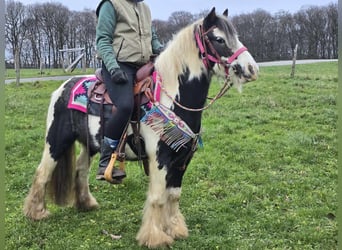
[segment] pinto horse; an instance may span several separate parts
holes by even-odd
[[[186,238],[188,234],[187,224],[179,208],[182,179],[196,149],[201,131],[201,120],[202,112],[205,108],[210,83],[213,75],[224,77],[239,88],[245,83],[257,79],[258,67],[252,56],[238,39],[237,32],[228,18],[228,9],[221,15],[217,15],[214,7],[207,16],[191,24],[179,31],[161,54],[157,58],[154,66],[155,82],[154,101],[150,103],[149,109],[141,119],[140,131],[148,161],[149,183],[148,191],[143,213],[142,224],[136,238],[139,244],[152,248],[169,245],[177,238]],[[52,95],[48,111],[45,146],[40,164],[36,170],[33,182],[24,204],[24,215],[34,220],[39,220],[48,216],[45,199],[47,187],[51,188],[54,202],[59,205],[71,204],[81,211],[93,210],[99,206],[89,189],[88,176],[90,168],[90,159],[101,149],[100,117],[67,108],[71,90],[79,78],[73,77],[62,84]],[[138,158],[130,146],[126,144],[126,156],[128,160],[134,160]],[[81,144],[81,151],[75,162],[75,141]],[[126,131],[128,135],[133,134],[131,124]]]

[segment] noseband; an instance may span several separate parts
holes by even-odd
[[[229,70],[231,63],[237,59],[239,55],[248,50],[247,49],[247,48],[243,46],[236,51],[225,61],[222,60],[220,55],[219,55],[210,41],[207,35],[207,34],[215,28],[215,26],[213,26],[205,32],[202,25],[201,26],[200,24],[195,33],[196,42],[198,47],[200,51],[202,60],[207,69],[210,69],[210,62],[216,63],[224,66],[227,78],[229,75]],[[212,55],[208,53],[208,48],[210,51],[213,55]]]

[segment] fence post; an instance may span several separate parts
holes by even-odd
[[[292,62],[291,78],[294,78],[295,71],[296,61],[297,54],[298,44],[296,44],[294,50]]]

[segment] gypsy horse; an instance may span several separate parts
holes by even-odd
[[[168,44],[163,52],[156,58],[154,66],[155,81],[154,97],[141,119],[140,134],[144,142],[144,149],[148,159],[149,185],[143,212],[142,224],[136,238],[139,244],[152,248],[171,245],[175,239],[188,237],[188,231],[184,217],[180,211],[179,204],[183,176],[196,150],[201,132],[201,118],[203,110],[207,107],[206,101],[212,75],[220,76],[239,88],[245,83],[256,80],[259,70],[256,62],[238,38],[237,32],[228,18],[228,9],[221,15],[217,15],[214,7],[207,16],[180,30]],[[95,209],[99,206],[89,189],[89,174],[91,158],[100,151],[101,129],[99,116],[87,114],[67,107],[71,89],[80,77],[73,77],[65,82],[53,92],[48,110],[45,145],[40,164],[36,170],[32,185],[24,203],[23,213],[30,219],[39,220],[47,217],[49,213],[46,207],[45,196],[49,193],[57,205],[72,205],[82,212]],[[137,160],[138,156],[127,143],[125,149],[126,160]],[[75,153],[75,142],[80,143],[80,152],[76,160]],[[132,134],[133,128],[129,125],[127,135]]]

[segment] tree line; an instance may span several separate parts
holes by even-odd
[[[81,11],[72,11],[60,3],[56,2],[49,2],[25,5],[19,1],[10,0],[6,2],[5,21],[5,31],[7,58],[12,58],[11,62],[17,62],[16,68],[25,67],[39,68],[42,64],[50,68],[59,68],[66,60],[73,60],[77,57],[76,53],[70,53],[67,59],[67,53],[61,53],[60,49],[75,48],[84,48],[86,67],[95,67],[96,61],[95,33],[96,23],[95,10],[85,9]],[[263,9],[258,9],[253,12],[230,17],[238,31],[240,40],[247,46],[257,61],[280,60],[291,58],[295,45],[298,44],[297,58],[301,59],[316,58],[314,59],[337,58],[338,44],[338,7],[336,2],[323,7],[311,6],[294,13],[281,11],[273,15]],[[196,14],[184,11],[173,12],[167,21],[155,19],[153,24],[162,43],[166,44],[178,30],[206,15],[209,10]]]

